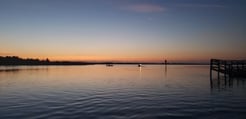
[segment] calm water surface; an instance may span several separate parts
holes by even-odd
[[[136,118],[145,119],[178,118],[197,118],[208,119],[206,118],[222,119],[226,118],[231,119],[246,119],[246,79],[237,78],[227,82],[222,78],[219,83],[217,79],[213,79],[211,84],[209,77],[209,66],[169,66],[167,67],[159,65],[148,65],[139,68],[135,65],[116,65],[112,67],[107,67],[104,65],[91,65],[87,66],[32,66],[0,67],[0,118],[71,118],[108,119],[121,118],[125,119]]]

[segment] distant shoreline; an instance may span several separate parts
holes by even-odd
[[[46,60],[35,59],[29,58],[26,59],[20,58],[17,56],[8,56],[4,57],[0,56],[0,66],[33,66],[38,65],[36,66],[45,65],[65,65],[63,66],[72,65],[105,65],[109,64],[114,65],[136,65],[140,64],[145,65],[209,65],[209,63],[191,63],[173,62],[162,63],[152,62],[89,62],[71,61],[51,61],[47,58]]]
[[[2,64],[0,64],[0,66],[78,66],[82,65],[80,66],[85,65],[108,65],[105,63],[94,63],[78,64],[70,63],[72,64],[67,63],[69,64],[12,64],[14,65],[10,64],[6,64],[8,65]],[[113,63],[113,65],[136,65],[140,64],[145,65],[161,65],[165,66],[165,64],[157,63]],[[171,64],[167,64],[167,66],[170,65],[210,65],[207,63],[169,63]]]

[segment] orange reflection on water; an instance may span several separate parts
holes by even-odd
[[[37,66],[13,67],[18,70],[9,71],[5,72],[2,70],[0,73],[0,83],[1,87],[11,87],[10,90],[5,90],[6,92],[11,91],[27,90],[27,89],[39,91],[51,91],[62,90],[66,91],[71,90],[107,90],[114,89],[115,91],[119,91],[122,89],[127,89],[132,90],[150,88],[148,89],[159,87],[159,88],[172,87],[179,87],[191,85],[201,84],[208,81],[204,80],[199,80],[199,78],[203,78],[208,76],[207,71],[208,67],[191,66],[153,65],[143,65],[143,67],[139,67],[136,65],[115,65],[112,67],[107,67],[104,65],[86,65],[84,66]],[[6,67],[0,67],[2,69],[6,69]]]

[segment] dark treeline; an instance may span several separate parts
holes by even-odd
[[[28,58],[24,59],[17,56],[4,56],[6,57],[0,56],[0,65],[85,65],[90,63],[82,62],[78,62],[62,61],[50,61],[48,58],[44,60],[36,59]]]

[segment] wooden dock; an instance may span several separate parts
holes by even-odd
[[[210,62],[210,77],[212,80],[212,75],[214,70],[215,72],[216,70],[218,79],[220,79],[220,74],[223,74],[226,79],[227,75],[229,78],[234,77],[246,77],[246,60],[223,60],[215,59],[211,59]]]

